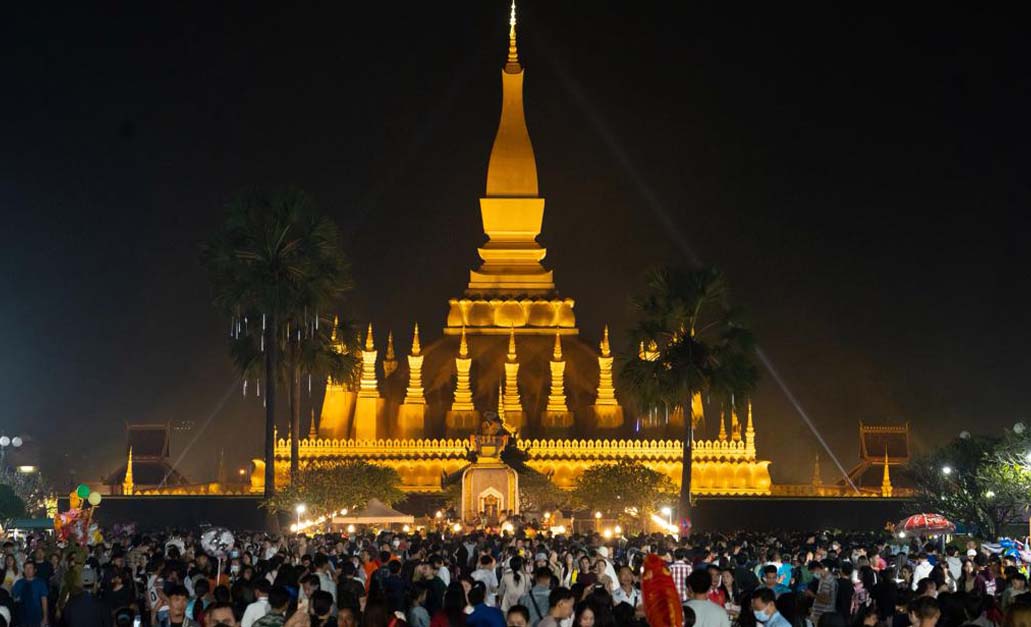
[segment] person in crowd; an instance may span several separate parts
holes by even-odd
[[[530,579],[524,571],[524,560],[517,555],[509,559],[509,571],[502,576],[498,589],[497,595],[500,600],[500,609],[507,614],[510,607],[518,604],[522,598],[531,589]]]
[[[23,577],[15,582],[11,590],[11,594],[19,610],[16,617],[18,627],[37,627],[49,625],[49,607],[48,602],[49,584],[36,576],[36,568],[34,563],[30,561],[23,564]]]
[[[712,578],[707,570],[697,569],[692,572],[687,579],[690,591],[690,598],[686,605],[692,609],[695,615],[695,626],[700,627],[730,627],[730,622],[728,614],[725,609],[709,600],[709,593],[712,586]]]
[[[281,586],[273,586],[269,589],[267,601],[268,603],[268,612],[259,618],[253,623],[253,627],[282,627],[286,619],[286,615],[290,604],[290,595],[288,591],[285,587]]]
[[[935,598],[928,596],[920,596],[912,601],[908,607],[908,616],[912,627],[936,627],[938,621],[941,615],[939,604]]]
[[[254,623],[268,613],[270,609],[268,598],[272,586],[265,580],[258,580],[252,587],[255,598],[253,602],[247,605],[241,620],[241,627],[253,627]]]
[[[466,623],[468,627],[506,627],[506,617],[498,608],[487,603],[488,590],[481,579],[475,583],[468,593],[468,601],[472,609],[467,618]]]
[[[692,568],[687,560],[689,555],[687,549],[683,547],[677,547],[673,553],[673,563],[668,566],[676,589],[680,597],[682,605],[690,599],[690,591],[688,583],[688,578],[691,574]]]
[[[755,620],[765,627],[792,627],[790,622],[783,617],[776,608],[776,597],[774,591],[768,587],[764,587],[755,591],[751,598],[751,605]]]
[[[563,587],[558,587],[550,591],[549,598],[549,609],[547,615],[537,623],[537,627],[560,627],[565,621],[573,616],[574,608],[574,595],[571,589]]]
[[[113,620],[113,615],[109,609],[96,595],[98,584],[98,576],[96,570],[90,566],[86,566],[79,571],[79,585],[73,588],[62,609],[60,623],[61,627],[111,627]]]
[[[524,606],[516,604],[510,607],[506,614],[506,623],[507,627],[530,627],[530,617],[528,609]]]
[[[189,594],[184,585],[178,584],[172,584],[164,596],[167,600],[167,608],[159,620],[158,627],[199,627],[201,626],[186,614],[186,609],[189,598]]]

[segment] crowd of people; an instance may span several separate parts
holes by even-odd
[[[104,543],[76,551],[58,547],[45,535],[5,540],[0,575],[0,627],[553,627],[673,627],[648,623],[641,583],[643,557],[651,552],[665,559],[688,627],[1031,627],[1031,602],[1025,566],[1014,556],[996,554],[974,544],[944,547],[912,538],[904,541],[884,533],[698,534],[684,540],[656,535],[611,539],[587,535],[400,533],[384,531],[306,535],[236,534],[233,548],[221,558],[204,553],[197,532],[109,535]]]

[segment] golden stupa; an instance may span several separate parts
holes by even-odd
[[[360,380],[354,389],[328,381],[316,435],[298,443],[301,460],[360,457],[398,469],[407,492],[430,493],[442,491],[442,476],[455,474],[468,464],[469,436],[502,404],[505,426],[514,433],[514,444],[526,453],[528,465],[550,476],[560,487],[571,487],[579,474],[591,464],[625,458],[635,459],[680,483],[681,463],[682,411],[666,416],[629,417],[613,384],[613,361],[607,327],[599,339],[588,343],[579,336],[572,299],[559,296],[552,271],[541,265],[547,251],[537,241],[544,217],[545,199],[539,193],[535,156],[524,116],[523,85],[525,73],[517,51],[515,9],[513,3],[507,59],[501,72],[502,102],[500,120],[488,163],[485,194],[479,201],[486,242],[477,249],[483,264],[471,271],[465,294],[449,300],[445,327],[437,339],[424,343],[417,325],[407,357],[395,358],[393,336],[383,361],[370,323],[365,339]],[[722,425],[718,438],[694,441],[694,494],[767,495],[772,491],[767,461],[758,459],[750,404],[745,432],[735,418],[729,435]],[[289,482],[290,441],[276,440],[276,473],[279,486]],[[262,463],[256,459],[250,489],[261,490]]]

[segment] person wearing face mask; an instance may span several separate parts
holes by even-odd
[[[777,610],[775,603],[776,598],[774,592],[768,588],[758,588],[753,594],[751,602],[754,615],[757,621],[765,627],[791,627],[790,622],[785,619]]]

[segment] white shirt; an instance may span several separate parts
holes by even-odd
[[[258,599],[247,606],[243,615],[241,622],[241,627],[252,627],[254,622],[268,614],[270,607],[267,597],[258,597]]]
[[[913,591],[917,590],[919,581],[929,576],[933,570],[933,567],[929,561],[918,562],[914,570],[912,585],[912,589]]]
[[[691,608],[695,614],[695,627],[730,627],[730,622],[728,614],[723,608],[708,600],[691,599],[685,605]]]
[[[617,605],[624,602],[629,604],[635,608],[639,606],[642,598],[641,593],[638,589],[634,588],[628,594],[620,585],[612,592],[613,601],[613,605]]]
[[[471,578],[475,581],[481,582],[485,585],[486,591],[485,604],[490,607],[495,607],[495,596],[499,584],[494,570],[487,570],[482,568],[478,568],[471,573]]]
[[[437,572],[437,576],[441,579],[446,586],[450,585],[451,579],[451,575],[447,566],[441,565]]]

